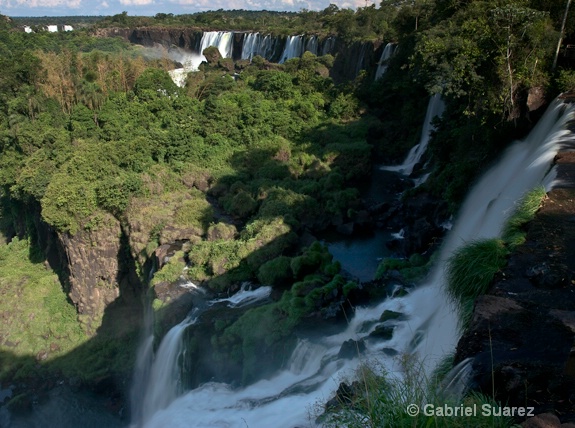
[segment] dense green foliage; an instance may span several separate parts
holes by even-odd
[[[374,160],[397,161],[418,141],[428,95],[441,92],[448,106],[430,144],[433,173],[428,181],[413,192],[427,191],[448,201],[454,212],[474,178],[514,136],[522,134],[530,126],[525,103],[531,87],[551,94],[558,89],[575,89],[574,72],[560,62],[559,70],[550,70],[562,12],[555,2],[546,0],[387,0],[355,11],[331,5],[321,12],[303,11],[299,13],[222,11],[176,16],[160,13],[154,17],[130,17],[127,13],[117,14],[97,24],[106,27],[183,26],[214,30],[257,30],[281,35],[303,33],[336,36],[343,41],[399,42],[400,48],[392,58],[387,73],[374,83],[371,70],[338,87],[329,76],[333,56],[316,57],[309,52],[282,65],[271,65],[257,56],[250,64],[221,59],[201,66],[200,71],[190,76],[184,89],[176,87],[166,71],[175,66],[167,59],[149,59],[144,49],[132,47],[118,39],[91,37],[87,31],[49,33],[36,28],[37,34],[9,31],[10,24],[0,29],[0,193],[3,210],[12,212],[0,224],[8,240],[17,234],[25,236],[26,226],[19,225],[18,210],[23,206],[41,207],[41,219],[60,235],[101,228],[105,212],[118,218],[141,274],[159,244],[186,241],[182,249],[155,276],[154,285],[181,277],[203,283],[216,293],[235,289],[242,280],[272,285],[279,298],[271,304],[247,311],[236,322],[220,322],[212,341],[215,360],[233,358],[243,369],[243,381],[256,379],[258,357],[283,354],[293,343],[293,330],[308,317],[325,315],[328,305],[342,300],[357,285],[345,279],[325,248],[317,243],[304,250],[297,235],[325,228],[335,220],[347,222],[363,202],[355,185],[368,177]],[[451,294],[465,305],[481,292],[504,261],[508,247],[498,240],[474,243],[460,251],[451,262]],[[61,351],[85,340],[71,323],[69,337],[59,334],[57,330],[71,320],[74,309],[58,291],[51,272],[45,278],[34,263],[26,280],[51,285],[45,310],[63,314],[62,326],[54,327]],[[411,280],[424,274],[427,268],[420,256],[407,261],[383,261],[379,274],[398,268]],[[28,262],[22,240],[0,246],[7,259],[11,248],[16,258],[10,264],[28,270]],[[505,234],[508,246],[519,243],[522,214],[512,220]],[[19,351],[38,355],[47,344],[36,337],[19,342]],[[100,356],[121,353],[118,341],[107,341]],[[95,354],[92,373],[106,372],[105,362]],[[381,403],[388,405],[390,386],[384,382]],[[88,355],[93,345],[83,346],[77,355]],[[567,29],[567,37],[573,37],[573,20]]]

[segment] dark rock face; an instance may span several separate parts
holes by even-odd
[[[434,248],[440,243],[440,239],[445,235],[445,229],[441,226],[449,219],[450,215],[447,204],[427,193],[420,193],[388,208],[386,212],[380,214],[374,219],[379,223],[396,230],[403,229],[403,239],[395,239],[387,243],[388,248],[402,256],[408,256],[415,253],[423,254]]]
[[[351,359],[357,356],[363,352],[366,348],[364,341],[361,339],[357,341],[353,340],[354,339],[349,339],[343,343],[338,354],[338,358],[342,358]]]
[[[461,338],[457,348],[455,364],[468,357],[474,357],[474,382],[478,390],[490,396],[494,389],[497,399],[509,406],[531,406],[535,408],[535,413],[554,412],[560,417],[562,422],[575,421],[575,282],[575,224],[571,220],[575,207],[575,188],[556,188],[548,194],[548,198],[528,228],[527,240],[510,258],[507,266],[498,274],[489,293],[477,299],[470,328]],[[558,160],[560,177],[563,162],[575,166],[575,155],[570,154]],[[529,422],[526,426],[548,426],[544,425],[534,425]]]
[[[104,311],[107,306],[120,296],[119,281],[121,245],[119,236],[121,233],[120,222],[110,214],[106,214],[103,223],[95,230],[79,230],[73,237],[67,233],[59,234],[59,239],[64,250],[68,261],[70,290],[69,296],[76,305],[80,320],[84,323],[89,331],[94,331],[98,328]]]
[[[337,82],[342,82],[352,80],[363,70],[372,71],[381,55],[381,44],[369,42],[354,42],[349,44],[338,39],[326,38],[318,41],[318,47],[319,55],[329,53],[335,57],[334,65],[328,74]],[[172,28],[150,27],[133,29],[117,28],[109,28],[97,29],[94,34],[101,37],[121,37],[133,43],[149,47],[160,46],[165,48],[178,47],[199,53],[203,30],[191,28]],[[272,62],[280,62],[286,42],[286,36],[274,36],[268,60]],[[243,43],[246,33],[234,31],[232,45],[232,59],[236,61],[241,59]],[[328,69],[317,70],[322,75],[327,75]]]
[[[199,30],[191,28],[167,28],[154,27],[150,28],[137,28],[133,29],[119,28],[108,28],[96,30],[95,35],[102,37],[121,37],[133,43],[151,47],[156,45],[160,45],[167,49],[174,46],[195,51],[199,51],[200,43],[203,32]]]

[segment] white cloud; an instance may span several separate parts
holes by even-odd
[[[303,8],[320,10],[325,8],[329,4],[329,0],[312,0],[308,1],[304,0],[168,0],[168,2],[180,6],[185,10],[207,10],[228,9],[242,9],[259,10],[263,9],[274,10],[287,10],[296,11]],[[366,0],[352,0],[360,2]]]
[[[83,0],[16,0],[16,5],[34,8],[40,8],[47,7],[52,8],[56,7],[79,8]],[[11,7],[13,2],[7,1],[9,2],[0,2],[0,4],[6,3],[7,7]]]
[[[106,1],[102,1],[104,2],[100,3],[100,7],[103,8],[108,8],[109,6],[109,5]]]
[[[153,0],[120,0],[120,3],[123,5],[134,5],[136,6],[145,5],[151,4],[155,1]]]

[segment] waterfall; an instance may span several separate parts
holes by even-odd
[[[170,329],[163,339],[158,350],[151,370],[149,386],[144,397],[143,404],[143,421],[147,421],[150,417],[160,410],[166,408],[180,393],[180,388],[181,371],[178,360],[183,350],[183,343],[182,338],[186,328],[196,322],[199,309],[195,307],[191,315],[182,321],[181,323]]]
[[[430,98],[419,143],[414,146],[409,152],[406,158],[402,164],[393,166],[384,166],[380,168],[384,170],[400,172],[402,174],[408,176],[412,173],[416,164],[420,162],[421,158],[425,152],[432,132],[434,131],[434,127],[432,123],[433,119],[437,116],[441,116],[444,110],[445,106],[440,94],[435,94]]]
[[[282,54],[279,63],[283,63],[290,59],[294,58],[299,57],[303,54],[303,35],[298,35],[296,36],[288,36],[283,53]]]
[[[445,261],[460,246],[475,239],[496,237],[501,231],[505,221],[522,195],[543,181],[562,140],[569,132],[564,125],[574,117],[573,108],[567,109],[556,100],[525,141],[512,145],[504,154],[500,161],[485,174],[469,194],[440,252],[439,262],[426,283],[403,297],[390,298],[376,305],[357,308],[347,327],[339,333],[313,340],[300,339],[287,364],[273,378],[261,380],[244,388],[235,389],[226,384],[210,382],[186,393],[146,419],[145,427],[262,427],[292,428],[298,426],[314,426],[313,407],[330,399],[342,379],[349,377],[362,361],[377,361],[390,373],[398,373],[397,360],[386,355],[396,353],[416,354],[421,359],[428,374],[439,361],[454,350],[459,334],[457,312],[443,291]],[[386,325],[394,328],[392,339],[383,341],[369,336],[378,325],[380,316],[386,309],[405,314],[400,320],[386,321]],[[364,339],[366,347],[360,358],[344,359],[339,356],[340,345],[350,339]],[[460,368],[458,378],[464,378],[470,366],[466,365]],[[455,378],[451,390],[458,390],[460,382]]]
[[[408,325],[398,326],[395,333],[412,337],[421,337],[419,343],[414,342],[412,348],[425,358],[426,367],[431,367],[447,353],[453,350],[459,337],[458,317],[452,303],[444,296],[442,288],[445,281],[443,265],[457,248],[474,240],[499,237],[507,217],[513,213],[516,203],[524,194],[542,183],[548,182],[546,175],[554,157],[561,145],[565,136],[571,133],[566,128],[566,123],[574,117],[573,107],[567,108],[557,99],[549,108],[536,126],[524,141],[514,143],[503,155],[496,165],[486,172],[469,193],[440,251],[437,267],[430,275],[428,282],[409,295],[414,309],[412,322]]]
[[[318,37],[314,35],[309,37],[306,42],[304,52],[308,51],[317,56],[318,54]]]
[[[255,55],[259,55],[258,51],[261,39],[261,35],[258,33],[249,33],[244,36],[242,47],[241,60],[251,60]]]
[[[200,53],[203,57],[203,51],[208,47],[212,46],[217,47],[220,53],[223,58],[232,58],[233,40],[233,32],[213,31],[211,32],[204,32],[201,39],[200,46]]]
[[[394,43],[388,43],[385,47],[383,51],[380,59],[378,65],[375,76],[375,80],[380,79],[387,70],[388,66],[388,61],[393,54],[397,45]]]
[[[144,338],[138,350],[133,386],[131,392],[132,418],[132,427],[140,427],[156,414],[173,402],[181,393],[181,371],[179,360],[185,353],[183,342],[183,337],[185,330],[196,322],[203,311],[208,307],[223,303],[232,308],[245,306],[269,298],[272,290],[270,286],[260,287],[254,290],[250,289],[249,283],[243,283],[240,291],[230,297],[211,300],[206,303],[200,298],[190,314],[179,324],[171,328],[162,340],[154,357],[153,348],[154,337],[153,332],[153,309],[147,304],[144,320]],[[181,286],[197,294],[206,292],[189,281]]]
[[[242,46],[241,59],[247,60],[251,60],[254,56],[258,55],[270,61],[274,55],[277,38],[270,35],[263,36],[259,33],[250,33],[245,35]]]
[[[333,54],[333,53],[335,49],[336,38],[332,36],[330,36],[322,42],[321,55]]]

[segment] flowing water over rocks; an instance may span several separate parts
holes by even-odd
[[[453,351],[459,336],[458,316],[455,309],[443,292],[444,275],[443,264],[456,248],[475,239],[498,236],[506,219],[512,212],[516,202],[524,193],[543,181],[562,139],[568,132],[564,126],[572,116],[560,102],[554,102],[526,140],[511,146],[502,158],[477,184],[466,200],[441,251],[438,264],[424,284],[406,296],[388,299],[376,305],[357,308],[347,327],[340,332],[312,340],[302,338],[283,369],[271,378],[258,381],[243,388],[235,388],[226,384],[211,382],[200,386],[174,400],[169,406],[145,419],[145,427],[203,427],[207,426],[238,427],[293,427],[314,424],[314,403],[326,402],[342,379],[352,375],[360,361],[375,359],[391,373],[398,373],[397,360],[389,357],[386,350],[419,355],[428,374],[442,358]],[[401,313],[402,317],[394,320],[392,333],[383,340],[372,335],[381,323],[380,318],[385,310]],[[342,352],[342,345],[350,340],[364,345],[357,346],[361,357]]]

